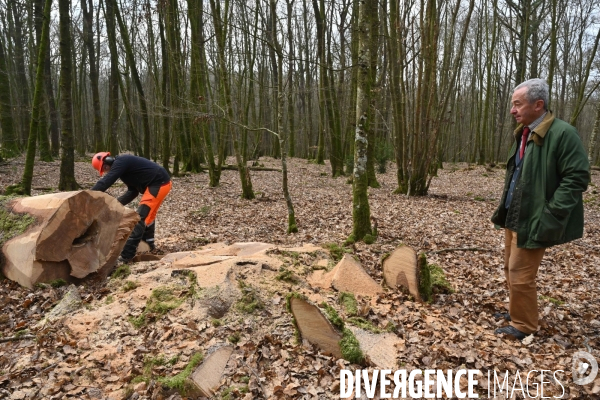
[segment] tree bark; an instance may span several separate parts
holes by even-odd
[[[81,0],[81,5],[83,17],[83,40],[88,51],[89,63],[89,76],[92,95],[92,106],[94,115],[92,139],[94,153],[102,151],[104,147],[102,135],[102,121],[100,101],[99,90],[99,72],[96,57],[96,50],[94,46],[93,25],[93,1],[89,0],[89,9],[88,11],[87,0]]]
[[[356,106],[356,121],[354,151],[353,189],[353,241],[359,241],[372,233],[370,221],[370,208],[368,198],[368,189],[367,152],[369,144],[368,137],[369,122],[368,118],[371,99],[372,73],[372,55],[373,47],[371,42],[376,34],[373,30],[372,18],[377,18],[377,0],[365,0],[360,3],[358,27],[359,43]]]
[[[7,61],[4,49],[4,44],[0,37],[0,126],[2,129],[2,143],[3,151],[0,155],[11,158],[19,154],[19,143],[15,129],[12,111],[11,92]]]
[[[24,171],[21,183],[15,186],[7,188],[6,194],[17,193],[31,195],[31,188],[32,182],[37,139],[37,133],[39,129],[39,115],[41,111],[43,96],[43,85],[45,52],[48,50],[50,42],[49,38],[50,24],[50,13],[52,0],[46,0],[44,8],[42,30],[41,43],[38,50],[38,57],[36,75],[34,98],[32,112]]]
[[[60,53],[61,65],[60,79],[61,99],[61,148],[62,152],[61,157],[59,185],[59,190],[65,191],[78,189],[78,185],[75,179],[74,163],[73,111],[72,96],[72,82],[73,78],[72,69],[72,57],[71,48],[72,44],[71,33],[71,20],[70,16],[71,0],[59,0]]]

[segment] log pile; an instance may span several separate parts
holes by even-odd
[[[2,273],[8,278],[30,289],[37,283],[63,279],[67,281],[75,281],[94,273],[106,276],[115,265],[118,257],[128,237],[139,218],[136,212],[121,205],[115,198],[102,192],[85,190],[85,191],[64,192],[32,197],[18,198],[7,203],[5,207],[11,213],[31,215],[35,220],[25,232],[5,242],[2,246]]]

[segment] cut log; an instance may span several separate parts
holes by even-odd
[[[338,358],[342,358],[339,342],[342,337],[333,327],[316,306],[312,305],[305,301],[295,297],[291,297],[290,302],[291,310],[296,322],[296,324],[302,338],[315,345],[325,353],[332,355]]]
[[[392,252],[392,254],[383,261],[383,273],[385,282],[388,287],[395,289],[398,287],[406,288],[413,297],[418,301],[429,300],[431,293],[431,287],[429,272],[424,254],[418,259],[415,251],[411,248],[407,246],[401,246]]]
[[[390,369],[394,370],[397,365],[397,358],[399,355],[398,349],[399,341],[397,336],[392,333],[385,333],[375,334],[353,326],[347,325],[354,335],[360,344],[360,347],[366,356],[370,365],[380,369]]]
[[[348,292],[357,295],[374,297],[383,292],[381,286],[362,268],[361,264],[349,255],[346,254],[334,268],[329,273],[321,270],[316,271],[310,276],[308,280],[311,285],[327,289],[332,287],[340,292]]]
[[[2,250],[5,260],[2,266],[2,273],[10,279],[30,288],[37,283],[51,281],[57,279],[73,280],[73,278],[81,279],[94,272],[104,275],[108,274],[113,267],[128,237],[139,218],[136,212],[123,206],[113,197],[101,192],[87,191],[64,192],[32,197],[18,198],[7,204],[10,212],[29,215],[35,218],[36,223],[32,224],[24,234],[15,237],[3,244]]]
[[[211,398],[219,387],[225,369],[233,351],[233,346],[222,346],[208,356],[202,364],[195,370],[191,376],[191,380],[195,385],[199,391],[200,396]]]

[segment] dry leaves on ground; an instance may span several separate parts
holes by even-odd
[[[432,181],[428,197],[410,198],[392,193],[396,186],[393,166],[377,177],[382,187],[368,190],[372,217],[377,220],[379,235],[374,245],[355,244],[349,249],[378,283],[382,280],[381,258],[403,243],[428,254],[428,261],[441,267],[456,292],[437,295],[431,304],[415,303],[405,294],[390,290],[373,300],[358,299],[367,320],[382,328],[393,322],[401,348],[395,369],[444,369],[473,368],[483,372],[479,393],[486,398],[487,371],[501,371],[562,370],[546,388],[545,396],[561,396],[561,382],[567,398],[598,398],[600,379],[585,386],[572,385],[571,361],[576,350],[589,351],[600,360],[599,276],[600,268],[600,202],[597,171],[592,173],[592,184],[584,195],[586,215],[585,234],[581,240],[547,250],[537,278],[541,327],[531,342],[521,343],[499,338],[492,333],[499,324],[491,315],[506,308],[508,295],[503,276],[503,232],[494,229],[489,219],[499,200],[504,174],[502,169],[448,163]],[[4,338],[26,333],[37,338],[0,343],[0,395],[15,399],[38,398],[103,398],[128,394],[138,398],[167,398],[178,395],[163,390],[157,382],[131,382],[136,376],[143,376],[148,359],[163,355],[173,361],[151,366],[153,376],[171,376],[183,370],[193,355],[239,335],[235,351],[219,394],[237,398],[339,398],[339,370],[360,368],[296,343],[292,321],[283,300],[290,290],[314,294],[301,278],[299,283],[264,282],[271,290],[270,306],[248,317],[231,312],[218,327],[206,320],[185,320],[183,311],[174,310],[147,327],[135,329],[125,316],[140,314],[140,306],[106,282],[91,282],[78,288],[86,307],[93,310],[115,300],[127,310],[102,324],[91,340],[77,340],[60,322],[37,331],[33,327],[62,298],[65,288],[23,289],[8,281],[0,282],[0,332]],[[342,244],[352,230],[351,187],[343,177],[331,179],[328,167],[293,158],[289,163],[290,192],[294,203],[299,233],[287,236],[287,211],[281,190],[281,173],[255,170],[251,174],[256,200],[241,200],[238,172],[223,170],[220,187],[209,188],[207,174],[196,174],[175,178],[172,192],[162,206],[157,221],[157,246],[165,253],[196,249],[207,243],[264,242],[285,246],[334,243]],[[34,195],[57,189],[59,163],[38,163],[35,168]],[[23,159],[0,164],[0,189],[21,179]],[[88,162],[76,163],[76,178],[83,188],[90,188],[98,177]],[[151,262],[133,266],[132,280],[156,268]],[[259,161],[267,167],[279,168],[279,160],[264,158]],[[337,308],[335,293],[317,293]],[[109,193],[117,194],[125,188],[115,185]],[[301,267],[295,273],[303,279]]]

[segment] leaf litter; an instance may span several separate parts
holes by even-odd
[[[501,169],[448,163],[432,181],[428,196],[413,198],[392,194],[397,185],[393,168],[377,176],[381,188],[369,190],[370,213],[377,222],[379,236],[373,245],[357,243],[347,249],[378,283],[382,280],[381,266],[383,257],[402,244],[427,253],[429,263],[441,267],[454,292],[436,294],[432,303],[416,303],[404,292],[389,290],[374,299],[356,298],[360,317],[382,331],[393,324],[400,355],[392,369],[481,369],[478,392],[486,398],[487,371],[516,373],[535,369],[557,371],[565,392],[563,398],[598,398],[600,378],[585,386],[573,385],[571,367],[573,353],[587,350],[600,360],[600,308],[598,297],[600,290],[600,204],[598,172],[592,170],[592,183],[585,195],[585,233],[582,239],[547,250],[537,278],[540,331],[520,343],[495,336],[493,330],[503,324],[491,315],[506,311],[508,296],[503,273],[503,233],[493,227],[489,219],[498,202],[505,172]],[[221,320],[189,318],[194,307],[193,296],[187,296],[183,305],[137,329],[126,318],[142,315],[147,298],[135,298],[114,280],[102,282],[91,281],[78,287],[86,311],[114,307],[121,313],[104,315],[94,333],[83,339],[60,322],[35,327],[66,293],[67,287],[39,287],[29,291],[7,280],[0,281],[0,339],[29,334],[37,338],[0,342],[0,397],[17,399],[42,398],[104,398],[179,399],[182,395],[161,385],[158,380],[183,372],[194,355],[237,337],[234,351],[217,394],[218,398],[339,398],[339,370],[362,368],[320,353],[312,346],[296,341],[294,325],[282,299],[295,290],[327,302],[347,320],[351,317],[339,303],[337,293],[313,291],[305,281],[307,265],[317,265],[311,254],[298,261],[289,254],[281,254],[282,261],[297,280],[257,280],[252,283],[265,307],[247,315],[233,307]],[[352,190],[345,177],[331,179],[328,167],[293,158],[289,162],[289,182],[299,233],[287,236],[287,209],[281,191],[281,175],[277,172],[251,171],[256,200],[243,200],[237,171],[223,170],[220,187],[209,188],[207,173],[174,178],[173,189],[158,213],[156,239],[162,253],[195,250],[208,243],[264,242],[286,247],[337,243],[340,247],[352,231]],[[35,164],[34,195],[58,190],[59,161]],[[0,189],[17,182],[22,175],[23,159],[0,164]],[[77,162],[76,178],[83,188],[90,188],[98,177],[88,162]],[[128,280],[136,284],[157,267],[153,262],[134,264]],[[545,396],[561,396],[562,387],[556,381],[545,385]],[[260,158],[265,167],[279,167],[279,160]],[[114,195],[125,189],[116,185],[108,191]],[[241,273],[251,275],[253,266],[248,264]],[[148,363],[161,358],[170,362]]]

